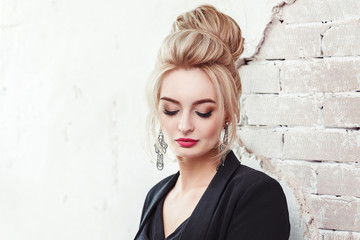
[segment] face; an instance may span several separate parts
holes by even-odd
[[[217,94],[214,85],[206,73],[198,68],[185,69],[181,68],[172,71],[165,75],[161,88],[159,107],[159,116],[160,124],[165,136],[165,138],[171,149],[179,159],[186,159],[199,158],[213,156],[218,153],[218,145],[223,123],[223,118],[219,115]]]

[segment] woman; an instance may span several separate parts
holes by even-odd
[[[235,63],[243,51],[243,40],[240,28],[232,18],[218,11],[212,6],[205,5],[179,16],[174,23],[172,32],[164,41],[160,49],[149,96],[150,110],[150,127],[157,136],[155,147],[158,168],[163,169],[163,155],[169,146],[179,162],[179,172],[161,181],[150,190],[145,200],[140,227],[135,239],[177,239],[194,240],[229,239],[254,240],[272,239],[277,240],[288,239],[290,229],[288,211],[285,196],[278,182],[263,173],[242,165],[230,149],[236,138],[236,127],[239,117],[239,99],[241,92],[241,83]]]

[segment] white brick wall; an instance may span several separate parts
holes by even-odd
[[[360,127],[360,95],[355,95],[353,96],[349,94],[349,96],[331,97],[326,97],[324,100],[323,109],[323,113],[324,125],[327,127],[340,127],[338,128],[344,127],[353,128]]]
[[[329,29],[323,34],[323,38],[322,45],[323,55],[327,57],[336,56],[351,56],[360,55],[360,44],[356,44],[360,36],[360,20],[359,20],[352,23],[348,23],[343,25],[334,26]]]
[[[324,1],[298,0],[291,4],[284,4],[274,13],[273,20],[265,31],[264,39],[258,51],[239,69],[244,88],[242,99],[242,116],[239,132],[242,139],[249,151],[259,156],[269,166],[263,169],[281,179],[286,179],[297,201],[300,211],[300,218],[305,239],[340,240],[360,239],[360,165],[360,27],[360,2],[356,0],[332,0]],[[290,239],[301,239],[299,234],[292,234]]]
[[[356,131],[336,130],[328,130],[324,131],[318,130],[298,130],[294,131],[289,131],[284,134],[284,147],[283,154],[284,158],[314,161],[329,161],[349,163],[354,163],[359,160],[360,152],[360,132]]]
[[[201,4],[203,0],[166,1],[160,0],[147,1],[91,0],[84,1],[62,0],[36,0],[26,1],[0,0],[0,240],[76,240],[80,239],[93,240],[133,239],[138,228],[142,207],[147,191],[159,180],[177,171],[177,165],[168,160],[163,171],[159,172],[151,161],[144,141],[146,137],[145,124],[147,110],[144,89],[155,60],[158,49],[163,39],[167,35],[176,16]],[[210,0],[206,1],[227,13],[240,23],[246,39],[246,52],[253,53],[271,16],[271,9],[282,0],[230,0],[224,1]]]
[[[281,9],[281,13],[282,19],[284,19],[286,23],[293,24],[330,22],[337,23],[359,18],[360,9],[358,0],[349,0],[345,1],[333,0],[320,1],[306,0],[297,0],[295,4],[286,5]]]
[[[169,161],[163,172],[158,172],[144,149],[146,107],[143,92],[146,80],[152,68],[158,47],[170,28],[171,23],[178,14],[201,4],[202,0],[166,1],[119,1],[115,0],[103,1],[40,0],[26,1],[1,0],[0,8],[0,239],[12,240],[83,239],[132,239],[136,231],[145,194],[154,183],[177,170]],[[308,239],[339,240],[360,239],[359,220],[359,128],[360,68],[359,21],[360,4],[358,0],[295,0],[283,5],[281,0],[232,0],[226,1],[208,0],[212,4],[228,13],[239,22],[246,39],[246,53],[248,62],[239,69],[243,83],[242,116],[239,133],[247,148],[263,159],[262,165],[267,172],[279,173],[286,187],[293,220],[300,219],[292,228],[292,240]],[[267,29],[259,52],[253,54],[271,17],[271,8],[281,5]]]
[[[284,61],[281,67],[280,81],[284,92],[287,93],[308,93],[321,92],[325,93],[330,92],[340,92],[355,91],[360,89],[360,60],[356,57],[350,58],[336,58],[314,59],[310,59],[299,61]]]
[[[323,163],[316,169],[317,179],[317,190],[319,194],[328,195],[345,196],[349,196],[360,197],[360,170],[359,166],[348,165],[342,164],[327,164]]]
[[[243,96],[242,106],[243,116],[246,116],[248,125],[261,125],[274,126],[278,125],[299,126],[297,125],[311,126],[316,124],[318,119],[318,111],[320,104],[317,99],[313,97],[291,96],[263,95],[255,95],[247,96]]]
[[[249,93],[277,93],[280,91],[279,78],[278,80],[280,70],[276,63],[277,62],[263,62],[259,64],[251,64],[242,66],[239,71],[240,75],[245,77],[242,78],[242,90],[244,94]],[[267,81],[263,81],[263,79],[267,79]]]
[[[297,59],[307,57],[321,57],[321,38],[320,34],[327,28],[321,25],[302,26],[287,25],[283,23],[278,19],[273,19],[269,27],[265,32],[265,40],[259,52],[256,56],[257,59]]]
[[[344,196],[346,197],[326,196],[312,195],[307,199],[312,209],[319,228],[324,229],[333,229],[343,231],[351,231],[360,232],[360,200],[357,198]]]
[[[344,231],[338,231],[324,230],[320,230],[322,237],[323,235],[323,240],[355,240],[360,239],[360,233],[350,232]]]

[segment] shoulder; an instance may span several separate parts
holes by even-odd
[[[251,205],[255,207],[255,209],[261,205],[265,205],[269,207],[275,205],[287,213],[287,204],[285,194],[279,182],[265,173],[251,168],[241,164],[231,177],[229,181],[225,190],[226,197],[233,199],[233,204],[239,206],[245,207]]]
[[[240,188],[243,190],[241,191],[249,192],[253,191],[262,186],[265,185],[269,187],[274,188],[282,189],[278,181],[266,174],[266,173],[256,170],[245,165],[240,165],[236,171],[234,173],[230,179],[229,184],[229,186],[236,188]]]
[[[271,177],[265,173],[261,171],[254,169],[245,165],[241,164],[235,173],[234,176],[235,179],[243,177],[245,177],[250,180],[254,181],[266,179],[270,179]]]
[[[232,203],[233,209],[231,225],[232,223],[233,230],[229,232],[229,239],[237,239],[238,236],[250,236],[254,239],[288,239],[290,229],[289,216],[286,198],[282,188],[278,181],[264,173],[243,165],[241,165],[239,169],[233,175],[229,184],[229,199],[235,199]],[[274,226],[268,223],[275,223],[276,226]]]
[[[259,186],[264,185],[269,185],[276,188],[281,188],[280,184],[276,180],[265,173],[247,166],[240,163],[236,155],[231,151],[230,151],[225,161],[225,165],[220,170],[217,180],[221,182],[225,180],[226,182],[224,190],[237,195],[242,196],[246,192],[254,190]]]

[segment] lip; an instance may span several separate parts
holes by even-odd
[[[194,145],[199,141],[197,140],[196,140],[189,138],[180,138],[175,140],[180,146],[185,147],[190,147]]]

